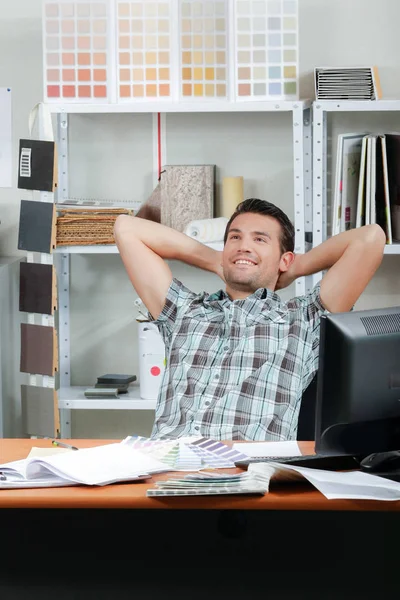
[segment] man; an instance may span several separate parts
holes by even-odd
[[[159,224],[135,217],[119,216],[115,224],[115,240],[132,284],[154,319],[165,342],[167,364],[158,399],[152,438],[166,438],[199,435],[215,439],[254,440],[295,440],[301,397],[317,370],[320,315],[327,311],[336,312],[350,311],[381,263],[386,240],[383,230],[375,224],[340,233],[303,255],[294,255],[294,228],[287,216],[273,204],[257,199],[249,199],[241,203],[227,225],[223,252],[217,252],[181,233]],[[210,295],[193,293],[174,277],[164,259],[175,259],[218,274],[226,282],[226,289]],[[328,269],[327,273],[309,294],[284,303],[275,291],[287,286],[297,278]]]

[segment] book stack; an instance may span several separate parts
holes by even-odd
[[[370,224],[379,224],[386,233],[387,244],[400,241],[400,196],[398,192],[400,188],[400,181],[398,167],[400,159],[400,134],[392,133],[371,134],[365,132],[340,134],[338,137],[335,183],[332,218],[332,235],[357,227]]]
[[[97,383],[91,388],[87,388],[84,393],[85,397],[92,398],[118,398],[120,394],[124,394],[128,392],[129,385],[136,380],[136,375],[124,374],[106,374],[97,378]]]
[[[357,67],[353,68],[315,68],[315,78],[316,100],[380,100],[382,95],[377,67]]]

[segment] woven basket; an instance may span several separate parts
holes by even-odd
[[[106,244],[110,245],[115,244],[113,231],[116,218],[121,214],[132,215],[134,210],[120,209],[104,209],[100,210],[74,209],[63,209],[58,211],[57,223],[56,242],[56,246],[85,245],[97,245]]]

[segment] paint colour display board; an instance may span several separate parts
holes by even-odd
[[[27,251],[43,253],[52,253],[56,244],[56,212],[54,203],[26,200],[21,200],[20,213],[18,243],[18,249]]]
[[[45,98],[48,102],[65,103],[89,103],[182,102],[235,102],[269,100],[297,100],[299,96],[298,69],[299,61],[298,0],[83,0],[67,1],[43,0],[43,29]]]
[[[21,262],[20,267],[19,310],[23,312],[51,315],[54,315],[57,305],[56,282],[55,270],[53,265],[49,265],[36,263]]]
[[[45,101],[105,103],[110,102],[110,63],[111,57],[110,44],[113,39],[110,29],[110,8],[112,4],[107,0],[62,2],[51,0],[44,0],[43,5],[43,36]]]
[[[26,373],[44,375],[53,377],[58,367],[56,336],[54,327],[27,324],[21,323],[21,348],[20,371]]]

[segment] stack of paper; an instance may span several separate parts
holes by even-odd
[[[381,91],[377,67],[331,68],[315,68],[315,77],[316,99],[319,100],[377,100],[381,98]]]
[[[140,480],[154,473],[166,472],[172,470],[163,463],[128,446],[120,443],[115,443],[64,453],[59,453],[48,456],[29,457],[25,459],[0,465],[0,489],[15,488],[52,487],[78,485],[106,485],[118,482]]]
[[[245,472],[237,474],[222,474],[206,473],[186,475],[182,478],[172,478],[168,480],[155,482],[156,487],[147,491],[147,497],[174,496],[219,495],[236,494],[259,494],[263,495],[268,491],[269,479],[257,474]]]
[[[209,468],[235,468],[235,461],[242,460],[248,457],[245,453],[230,447],[221,442],[205,438],[199,438],[193,437],[168,440],[153,440],[143,437],[128,437],[123,442],[131,447],[160,461],[171,468],[169,470],[184,471],[190,471]]]

